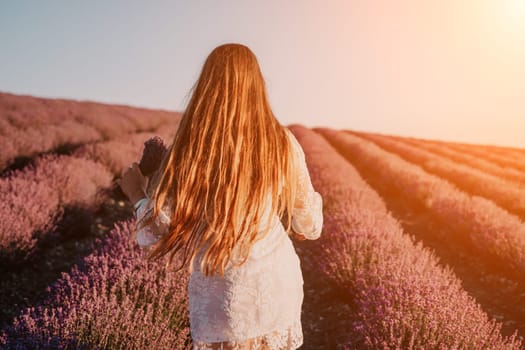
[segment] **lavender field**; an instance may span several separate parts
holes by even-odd
[[[305,294],[303,313],[304,349],[525,349],[525,150],[437,141],[294,124],[288,126],[303,147],[314,188],[323,196],[324,227],[321,237],[315,241],[294,241],[303,269]],[[0,218],[2,222],[0,229],[0,349],[192,349],[188,317],[187,272],[166,272],[165,261],[146,262],[143,252],[131,238],[135,225],[132,207],[114,181],[126,166],[140,158],[145,140],[157,135],[170,142],[176,132],[181,113],[81,101],[50,99],[0,93]]]

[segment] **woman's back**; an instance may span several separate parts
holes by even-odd
[[[199,269],[201,257],[206,250],[206,245],[202,248],[193,261],[188,289],[190,304],[190,319],[191,333],[196,349],[210,349],[211,343],[227,345],[226,349],[236,349],[234,344],[265,343],[272,349],[296,348],[302,344],[301,309],[303,298],[303,280],[299,260],[290,238],[278,216],[268,217],[269,210],[265,210],[261,226],[269,220],[272,228],[265,237],[253,244],[247,260],[241,266],[236,266],[230,262],[225,270],[224,276],[207,276]],[[297,205],[294,209],[292,217],[292,227],[295,232],[303,233],[309,239],[317,239],[321,233],[323,221],[322,210],[322,197],[313,189],[302,149],[292,133],[287,129],[299,166],[298,172]],[[138,232],[137,239],[141,247],[147,247],[155,243],[169,223],[166,213],[171,209],[167,205],[161,216],[165,221],[159,220],[155,229],[148,225]],[[137,209],[137,218],[141,218],[150,208],[145,208],[146,200]],[[288,185],[284,177],[279,188]],[[268,195],[267,207],[274,205]]]

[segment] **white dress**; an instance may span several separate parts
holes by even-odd
[[[277,215],[273,219],[273,227],[266,237],[256,242],[253,246],[247,261],[239,267],[227,266],[224,276],[205,276],[198,268],[199,254],[195,260],[188,284],[190,329],[194,350],[211,349],[295,349],[303,344],[303,336],[301,324],[301,311],[303,299],[303,279],[299,260],[292,243]],[[292,227],[295,232],[301,233],[308,239],[316,239],[320,236],[323,224],[322,197],[313,188],[306,164],[303,150],[294,135],[287,129],[296,153],[300,160],[299,178],[297,192],[297,200],[292,215]],[[137,241],[140,246],[146,248],[155,243],[166,230],[170,222],[168,205],[155,223],[137,232]],[[143,198],[136,203],[136,218],[140,218],[150,211],[152,207],[144,208],[148,198]],[[268,202],[268,209],[272,202]]]

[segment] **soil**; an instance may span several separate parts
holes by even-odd
[[[301,260],[301,266],[303,274],[304,284],[304,296],[302,312],[302,321],[304,341],[303,345],[299,349],[303,350],[312,349],[332,349],[355,348],[361,339],[350,339],[347,331],[351,328],[352,320],[351,316],[355,314],[346,292],[339,289],[330,281],[325,280],[316,272],[317,270],[309,259],[307,252],[314,250],[316,241],[298,241],[293,240],[294,246]]]

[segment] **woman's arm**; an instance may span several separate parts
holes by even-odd
[[[137,223],[147,216],[151,215],[153,211],[152,207],[153,203],[149,203],[148,185],[149,183],[148,177],[144,176],[140,170],[138,163],[135,162],[124,172],[122,176],[117,182],[125,194],[134,206]],[[158,217],[150,224],[139,229],[136,233],[136,238],[139,245],[144,248],[149,247],[158,241],[168,231],[170,220],[168,213],[170,211],[161,210]]]
[[[138,163],[134,162],[134,163],[127,168],[127,169],[117,181],[117,183],[120,187],[129,200],[134,204],[141,199],[145,197],[146,193],[146,189],[148,184],[148,178],[144,176],[141,172],[139,168]]]
[[[168,233],[169,229],[170,219],[168,208],[160,210],[159,215],[152,223],[139,229],[138,229],[136,238],[139,245],[143,248],[147,248],[154,244],[163,236]],[[151,215],[153,211],[153,202],[149,202],[149,197],[145,197],[138,200],[134,205],[137,221],[141,220],[147,216]]]
[[[314,240],[319,238],[321,234],[323,225],[323,200],[321,194],[315,190],[312,184],[306,162],[304,151],[293,134],[288,130],[289,137],[294,149],[296,158],[298,161],[297,176],[298,174],[296,191],[297,195],[292,214],[292,220],[291,224],[293,231],[301,235],[306,239]]]

